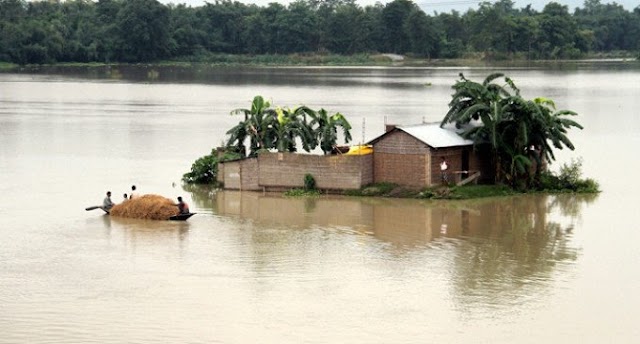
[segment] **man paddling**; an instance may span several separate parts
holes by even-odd
[[[174,205],[178,207],[180,215],[181,214],[189,214],[190,212],[189,208],[186,202],[183,201],[182,197],[178,196],[180,197],[177,197],[178,203]]]
[[[110,210],[114,205],[114,204],[111,199],[111,192],[109,191],[107,191],[105,199],[103,200],[103,204],[102,209],[106,212],[108,213]]]

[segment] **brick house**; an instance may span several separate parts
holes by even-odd
[[[223,184],[225,189],[255,191],[278,191],[303,187],[305,174],[310,174],[315,178],[317,187],[325,191],[357,189],[372,183],[387,182],[409,187],[419,188],[442,184],[442,175],[440,169],[441,157],[445,158],[448,164],[448,182],[456,183],[474,175],[474,181],[487,182],[493,181],[493,171],[488,149],[479,150],[473,146],[473,142],[462,138],[453,129],[440,127],[437,123],[410,126],[389,126],[385,133],[368,143],[373,146],[373,154],[355,155],[318,155],[286,153],[260,152],[257,157],[219,163],[217,179]]]
[[[373,147],[373,178],[375,183],[388,182],[418,188],[442,184],[442,174],[439,167],[443,156],[448,163],[447,175],[450,182],[458,182],[479,173],[478,180],[482,182],[492,181],[494,173],[491,164],[489,150],[485,147],[478,148],[473,146],[473,142],[459,136],[453,128],[441,128],[439,123],[424,124],[407,126],[388,126],[385,133],[369,142]]]

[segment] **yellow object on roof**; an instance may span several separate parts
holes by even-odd
[[[373,152],[373,146],[371,145],[357,145],[355,146],[351,146],[346,154],[347,155],[363,155],[372,154]]]

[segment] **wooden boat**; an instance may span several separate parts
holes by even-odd
[[[185,214],[180,214],[169,217],[168,221],[169,220],[176,221],[185,221],[192,216],[196,214],[197,213],[183,213]],[[85,208],[86,211],[92,211],[90,210],[100,209],[104,211],[106,215],[110,215],[110,211],[106,210],[101,206],[93,206]]]
[[[170,217],[169,220],[180,221],[185,221],[192,216],[196,214],[197,213],[183,213],[185,214],[181,214],[175,215]]]

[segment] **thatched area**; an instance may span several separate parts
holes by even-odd
[[[167,220],[172,216],[177,215],[179,212],[178,208],[172,200],[158,195],[149,194],[129,200],[123,202],[114,206],[110,211],[111,216],[145,219],[162,220]]]

